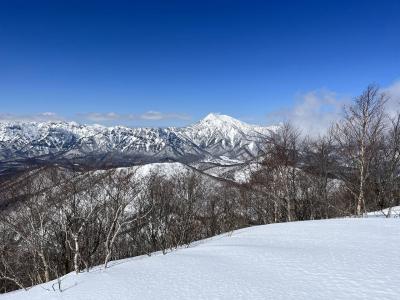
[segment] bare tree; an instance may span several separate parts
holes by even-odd
[[[343,177],[347,182],[349,191],[354,195],[356,204],[355,212],[359,217],[366,210],[365,195],[366,182],[370,174],[370,163],[376,154],[379,141],[382,137],[385,125],[384,120],[384,105],[386,101],[386,96],[379,92],[378,86],[370,85],[360,96],[355,99],[355,104],[350,106],[346,107],[344,120],[335,126],[334,135],[335,139],[338,144],[343,157],[347,159],[347,164],[358,172],[358,183],[357,185]]]
[[[372,174],[369,186],[372,193],[373,193],[376,200],[376,209],[383,209],[388,208],[387,217],[390,217],[392,211],[392,207],[397,204],[396,200],[399,196],[399,182],[398,173],[400,169],[400,113],[396,116],[398,117],[390,118],[387,130],[385,136],[381,139],[378,154],[373,158],[372,165]]]
[[[38,283],[50,281],[50,272],[51,270],[48,257],[48,251],[51,247],[51,227],[49,226],[54,212],[46,201],[46,178],[42,172],[41,176],[36,177],[34,181],[25,181],[24,190],[25,195],[29,195],[29,199],[19,203],[10,213],[1,215],[1,221],[8,229],[12,231],[21,238],[25,245],[31,252],[33,258],[39,258],[35,263],[38,272],[36,277]]]
[[[289,222],[293,220],[293,217],[297,195],[297,188],[296,183],[298,171],[299,155],[300,132],[290,123],[284,123],[270,139],[267,144],[266,155],[264,162],[264,165],[268,166],[269,170],[274,171],[274,179],[276,186],[276,203],[283,202],[286,209],[286,218]]]
[[[103,208],[103,204],[99,199],[96,188],[100,178],[95,176],[95,174],[91,173],[85,174],[74,172],[67,175],[63,188],[64,194],[64,201],[60,203],[60,220],[62,223],[66,238],[66,243],[74,254],[73,262],[74,270],[77,274],[80,272],[81,252],[81,236],[85,229]]]
[[[112,256],[114,244],[118,236],[131,224],[146,216],[152,208],[148,208],[147,212],[144,212],[140,200],[138,196],[141,191],[140,185],[138,181],[135,177],[135,172],[127,172],[126,174],[120,170],[109,171],[107,178],[105,189],[108,198],[106,206],[106,238],[104,244],[105,253],[104,268],[107,268],[109,262]]]

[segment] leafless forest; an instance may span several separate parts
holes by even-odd
[[[400,115],[390,117],[385,109],[386,97],[376,86],[370,86],[345,109],[344,117],[324,135],[318,138],[308,137],[288,122],[283,124],[278,131],[265,141],[265,148],[248,182],[240,183],[210,177],[195,171],[170,176],[154,173],[141,178],[131,168],[77,172],[55,166],[36,169],[2,181],[0,187],[0,293],[49,281],[72,271],[77,273],[89,271],[92,266],[102,265],[106,268],[110,261],[140,255],[149,255],[156,251],[168,252],[179,247],[189,246],[192,242],[243,227],[262,224],[350,216],[362,216],[367,212],[400,205]]]

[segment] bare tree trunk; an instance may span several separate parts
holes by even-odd
[[[74,269],[76,274],[79,274],[80,269],[79,266],[80,246],[79,248],[78,235],[76,234],[73,235],[74,245]]]
[[[40,258],[42,261],[44,268],[44,270],[45,282],[49,282],[50,280],[50,278],[49,267],[44,254],[41,251],[39,254]]]
[[[115,242],[115,240],[119,233],[121,229],[121,227],[119,223],[117,227],[117,228],[114,232],[110,240],[110,233],[105,244],[106,255],[104,263],[104,268],[107,268],[112,255],[112,248]]]
[[[292,221],[291,214],[291,203],[290,199],[287,199],[287,221],[290,222]]]

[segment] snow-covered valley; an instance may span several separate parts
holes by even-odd
[[[17,291],[0,296],[1,300],[51,300],[55,299],[74,300],[175,299],[399,299],[400,273],[400,257],[398,253],[400,242],[400,218],[348,218],[273,224],[247,228],[194,243],[188,248],[182,248],[164,255],[156,253],[151,256],[142,256],[113,262],[107,270],[97,266],[88,273],[68,274],[61,278],[59,291],[57,280],[35,287],[27,291]]]

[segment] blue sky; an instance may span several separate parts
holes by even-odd
[[[400,1],[141,1],[39,1],[0,0],[0,115],[12,118],[35,116],[56,117],[85,122],[151,126],[184,125],[200,118],[210,112],[219,112],[256,123],[271,122],[267,117],[293,114],[293,110],[304,102],[311,93],[318,102],[330,97],[338,102],[358,94],[368,83],[375,82],[384,87],[392,87],[400,78]]]

